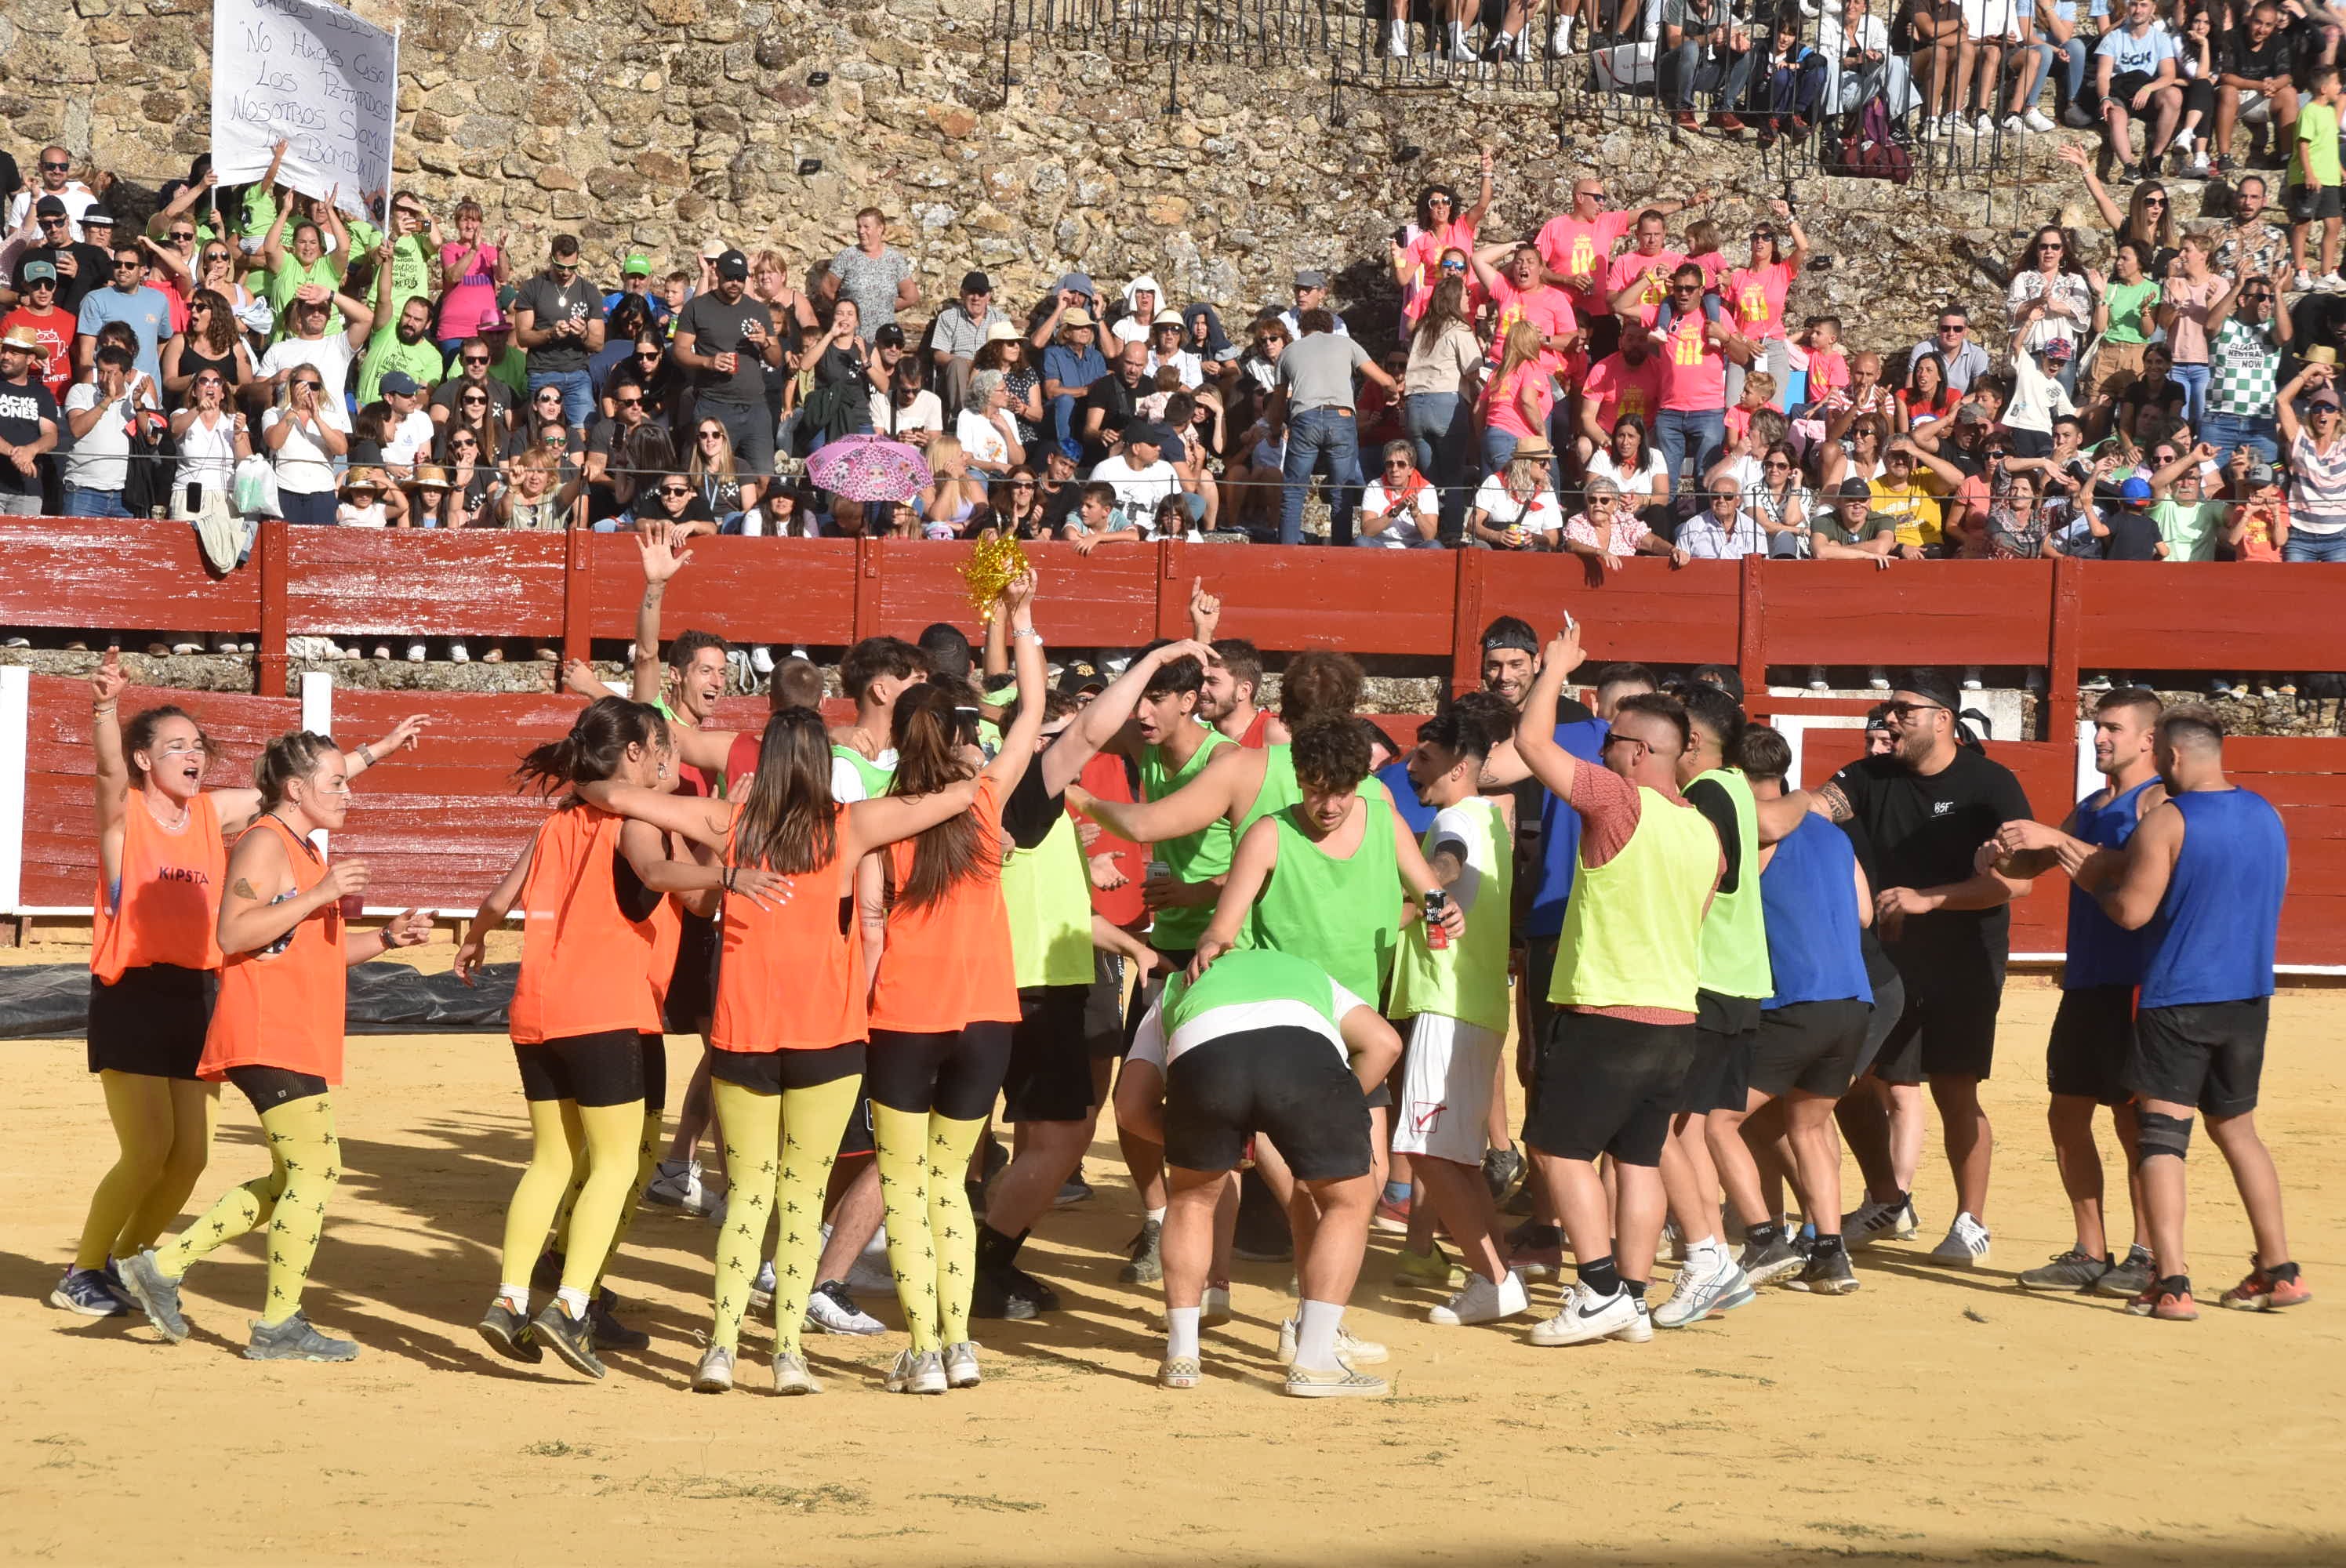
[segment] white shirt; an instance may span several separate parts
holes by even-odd
[[[1667,470],[1659,453],[1653,448],[1640,448],[1639,466],[1625,471],[1618,466],[1609,448],[1599,452],[1589,461],[1586,472],[1590,477],[1600,476],[1612,479],[1625,494],[1634,495],[1655,494],[1657,482],[1668,478]]]
[[[381,529],[387,527],[388,519],[385,506],[379,501],[362,507],[342,503],[337,509],[337,524],[342,526]]]
[[[835,802],[844,804],[869,799],[862,772],[846,758],[833,756],[831,777],[831,794]],[[870,760],[873,766],[892,773],[898,765],[898,752],[890,747]]]
[[[289,369],[305,365],[316,370],[324,382],[321,404],[330,403],[338,411],[344,405],[348,371],[358,355],[345,333],[331,332],[317,340],[288,337],[269,348],[257,370],[263,380]]]
[[[873,432],[883,436],[892,436],[913,431],[943,432],[941,402],[933,392],[924,388],[918,392],[911,402],[900,409],[892,408],[892,395],[884,390],[874,392],[869,402]]]
[[[217,425],[208,425],[204,415],[198,413],[178,439],[179,457],[173,473],[173,488],[183,494],[188,484],[199,484],[208,491],[228,491],[231,486],[235,463],[235,423],[233,412],[224,409],[219,412]]]
[[[328,494],[336,490],[336,479],[332,457],[304,427],[295,427],[272,455],[279,489],[299,494]],[[339,400],[319,404],[318,422],[347,434],[351,427]],[[264,412],[260,430],[264,433],[288,417],[286,410],[273,407]]]
[[[1374,547],[1404,548],[1420,536],[1406,518],[1388,518],[1376,533],[1360,535],[1359,541]],[[1381,479],[1371,484],[1364,491],[1361,505],[1364,526],[1366,514],[1387,513],[1394,506],[1394,497]],[[1437,492],[1431,484],[1420,488],[1409,510],[1417,517],[1431,523],[1438,518]]]
[[[41,198],[56,194],[66,209],[71,239],[77,242],[86,239],[79,222],[83,214],[97,203],[97,196],[80,182],[69,179],[61,192],[38,190],[30,186],[15,194],[10,200],[6,211],[6,231],[12,233],[25,227],[34,203]],[[117,225],[117,238],[125,232],[122,227]]]
[[[1090,481],[1107,484],[1117,491],[1120,507],[1129,514],[1152,520],[1163,500],[1180,492],[1180,484],[1176,469],[1162,458],[1145,468],[1135,468],[1125,454],[1114,454],[1098,464],[1089,476]]]
[[[1680,525],[1676,543],[1694,558],[1731,559],[1749,555],[1766,553],[1765,535],[1756,521],[1747,513],[1739,510],[1732,515],[1731,527],[1724,527],[1708,507],[1686,519]]]
[[[427,447],[434,437],[436,428],[429,416],[420,408],[399,423],[383,446],[382,454],[385,463],[403,466],[413,464],[418,453]]]
[[[1176,369],[1185,388],[1196,388],[1203,383],[1202,363],[1198,355],[1185,350],[1177,349],[1170,356],[1160,356],[1152,348],[1146,361],[1148,378],[1153,386],[1156,371],[1169,365]]]
[[[955,433],[966,456],[974,463],[1007,464],[1009,461],[1008,443],[998,424],[984,414],[965,409],[957,415]]]
[[[1464,868],[1460,879],[1447,889],[1451,901],[1464,914],[1472,912],[1484,881],[1496,872],[1495,865],[1475,860],[1472,850],[1479,841],[1487,850],[1506,840],[1503,828],[1489,801],[1469,800],[1441,809],[1433,821],[1431,838],[1425,850],[1427,860],[1448,847]],[[1476,817],[1490,814],[1489,832],[1477,833]]]
[[[1484,525],[1497,530],[1517,525],[1533,534],[1554,534],[1563,529],[1564,516],[1556,494],[1544,486],[1525,504],[1506,490],[1503,473],[1494,473],[1482,483],[1473,502],[1474,509],[1484,514]]]
[[[69,425],[61,420],[61,441],[71,441],[64,457],[63,484],[69,488],[119,493],[127,483],[129,445],[128,424],[135,395],[127,389],[81,437],[71,437]],[[70,386],[63,407],[66,414],[102,407],[104,396],[96,382],[81,382]]]

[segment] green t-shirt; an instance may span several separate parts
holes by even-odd
[[[2108,308],[2108,326],[2105,337],[2107,341],[2138,345],[2147,341],[2148,331],[2155,323],[2151,319],[2162,291],[2159,283],[2146,280],[2132,284],[2113,280],[2106,285],[2104,297]]]
[[[444,361],[438,349],[428,334],[413,344],[400,342],[395,331],[375,332],[370,339],[361,361],[355,395],[362,405],[377,399],[382,378],[393,370],[405,371],[427,395],[441,377]]]
[[[2336,107],[2315,102],[2301,103],[2296,123],[2296,141],[2290,151],[2286,174],[2287,184],[2297,186],[2307,184],[2309,174],[2323,187],[2335,187],[2341,183],[2341,164],[2339,148],[2339,114]]]
[[[2214,561],[2218,526],[2223,520],[2226,508],[2222,503],[2178,501],[2170,498],[2159,500],[2149,511],[2169,549],[2168,561]]]
[[[339,292],[343,274],[342,259],[334,254],[321,254],[314,263],[304,264],[288,249],[284,264],[269,276],[265,296],[277,315],[272,342],[292,335],[291,302],[299,289],[313,284]],[[332,336],[348,330],[338,307],[331,307],[325,335]]]
[[[380,339],[393,335],[407,300],[420,297],[431,301],[435,292],[427,238],[422,235],[404,235],[390,247],[382,260],[392,268],[390,296],[376,321],[372,337]]]
[[[1895,538],[1900,520],[1893,514],[1871,509],[1854,534],[1842,523],[1836,508],[1821,504],[1810,513],[1810,524],[1815,535],[1844,546],[1856,546],[1885,535]]]

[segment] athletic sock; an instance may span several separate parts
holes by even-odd
[[[1813,1258],[1829,1257],[1843,1251],[1843,1237],[1837,1233],[1817,1233],[1809,1249],[1809,1254]]]
[[[1639,1279],[1631,1279],[1625,1277],[1621,1280],[1621,1286],[1634,1300],[1641,1301],[1645,1299],[1648,1287],[1649,1281]]]
[[[1161,1207],[1145,1209],[1145,1219],[1158,1224],[1161,1227],[1167,1214],[1167,1208]]]
[[[1609,1297],[1617,1293],[1622,1284],[1613,1256],[1609,1255],[1580,1263],[1577,1268],[1578,1281],[1592,1293],[1601,1297]]]
[[[1383,1187],[1382,1196],[1385,1203],[1397,1207],[1408,1202],[1412,1193],[1412,1184],[1405,1181],[1388,1181]]]
[[[1022,1247],[1026,1233],[1012,1236],[998,1230],[983,1221],[977,1222],[976,1263],[981,1271],[1000,1268],[1015,1268],[1017,1255]]]
[[[588,1304],[586,1292],[582,1288],[566,1286],[556,1291],[556,1301],[563,1312],[574,1321],[581,1320],[586,1317]]]
[[[1325,1371],[1336,1364],[1335,1348],[1337,1333],[1344,1308],[1341,1304],[1306,1299],[1300,1303],[1295,1365],[1311,1369]]]
[[[1199,1353],[1200,1307],[1168,1308],[1168,1331],[1167,1359],[1188,1358],[1196,1359]]]
[[[2185,1275],[2162,1277],[2157,1283],[2153,1293],[2158,1295],[2180,1295],[2188,1294],[2190,1290],[2189,1278]]]
[[[497,1294],[498,1299],[526,1319],[530,1312],[530,1288],[527,1285],[506,1281],[500,1284]]]
[[[1773,1222],[1769,1222],[1747,1227],[1745,1232],[1747,1243],[1752,1247],[1763,1248],[1781,1239],[1783,1233],[1780,1226]]]
[[[2276,1284],[2290,1282],[2299,1278],[2300,1272],[2300,1265],[2292,1260],[2263,1268],[2263,1271],[2269,1280]]]
[[[1886,1207],[1893,1214],[1908,1207],[1911,1202],[1911,1191],[1902,1189],[1895,1193]]]

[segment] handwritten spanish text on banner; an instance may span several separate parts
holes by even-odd
[[[321,198],[339,188],[338,205],[353,213],[363,211],[369,194],[388,188],[398,80],[395,37],[340,7],[312,0],[214,0],[212,83],[213,166],[223,184],[252,180],[266,173],[277,141],[289,143],[279,178],[299,193]]]

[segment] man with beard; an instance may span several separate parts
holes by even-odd
[[[1219,596],[1204,591],[1201,577],[1194,579],[1188,611],[1195,640],[1211,645],[1216,659],[1207,666],[1197,714],[1241,747],[1258,749],[1275,742],[1283,743],[1290,738],[1288,725],[1257,702],[1264,671],[1260,653],[1251,641],[1242,638],[1215,639],[1222,607]]]
[[[399,310],[396,320],[375,331],[367,343],[361,361],[356,394],[362,406],[379,399],[383,377],[394,372],[404,372],[423,392],[429,393],[444,373],[444,364],[437,345],[430,337],[434,321],[432,299],[428,296],[411,297]],[[379,268],[374,303],[381,321],[389,293],[391,268]],[[497,453],[484,453],[484,458],[494,459]]]
[[[770,330],[770,312],[765,301],[746,296],[749,263],[740,250],[728,249],[714,260],[715,287],[688,302],[678,318],[670,352],[690,372],[694,416],[724,423],[743,474],[765,474],[772,469],[775,422],[767,409],[765,371],[782,365],[782,344]]]

